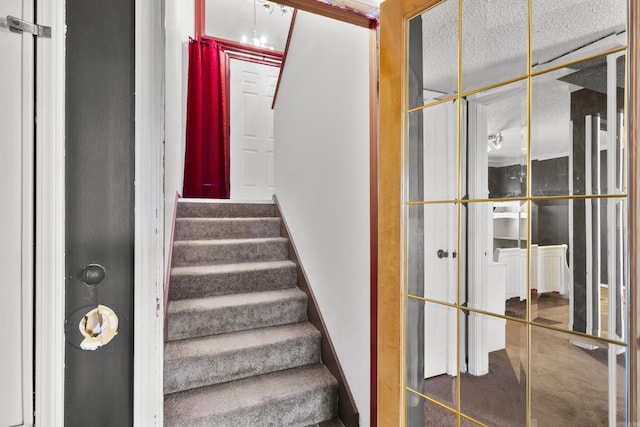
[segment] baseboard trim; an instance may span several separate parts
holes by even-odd
[[[176,192],[175,196],[170,239],[168,250],[169,251],[166,269],[163,308],[164,309],[163,326],[164,342],[167,343],[167,314],[169,298],[169,292],[171,272],[175,229],[178,203],[181,198],[180,192]]]
[[[354,400],[350,389],[324,322],[307,276],[299,258],[295,243],[291,237],[290,232],[276,196],[274,194],[275,207],[273,215],[281,219],[281,237],[287,238],[289,242],[289,247],[288,251],[289,259],[296,264],[297,274],[297,284],[300,289],[308,295],[308,314],[309,322],[321,332],[321,358],[323,363],[337,380],[339,385],[338,415],[345,427],[359,427],[359,413]]]

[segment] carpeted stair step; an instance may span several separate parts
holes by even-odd
[[[189,267],[174,267],[171,272],[170,291],[170,300],[177,300],[240,293],[264,291],[290,288],[296,285],[297,276],[295,263],[288,260],[275,261],[248,263],[212,265]]]
[[[176,219],[175,228],[175,240],[183,240],[196,239],[200,240],[209,239],[242,239],[268,237],[280,237],[280,218],[268,217],[266,218],[180,218]]]
[[[307,322],[251,330],[171,342],[167,343],[164,352],[164,392],[167,394],[244,378],[316,363],[320,362],[320,332]]]
[[[204,298],[172,301],[168,306],[167,315],[167,339],[170,341],[265,327],[307,321],[307,295],[298,288],[281,290],[217,296]]]
[[[206,201],[202,202],[189,202],[179,201],[177,205],[177,218],[195,217],[204,218],[244,217],[270,217],[274,216],[274,205],[271,203],[214,203]]]
[[[174,242],[172,259],[174,267],[231,263],[264,261],[283,260],[288,258],[288,242],[286,238],[278,237],[271,238],[245,239],[207,240],[198,240],[178,241]]]
[[[164,413],[164,426],[215,426],[219,427],[282,426],[307,426],[334,418],[337,411],[337,382],[323,365],[316,364],[215,385],[172,394],[165,396]]]

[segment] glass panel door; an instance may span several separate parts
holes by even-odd
[[[383,40],[386,15],[402,16],[405,49],[397,68],[403,72],[395,91],[402,91],[399,120],[403,154],[399,169],[403,192],[399,207],[402,214],[401,240],[402,330],[404,425],[413,427],[451,425],[531,426],[538,425],[622,425],[627,421],[628,371],[627,183],[628,163],[626,93],[627,21],[626,0],[431,0],[421,5],[403,0],[388,0],[382,9]],[[393,70],[383,51],[381,65]]]

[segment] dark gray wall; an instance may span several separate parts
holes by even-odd
[[[67,33],[66,39],[66,314],[65,407],[65,426],[132,426],[133,404],[133,263],[134,215],[134,0],[68,0],[66,4]],[[107,346],[95,351],[82,351],[78,346],[82,339],[77,326],[85,312],[101,303],[112,308],[119,317],[118,335]],[[89,263],[98,263],[106,267],[106,276],[102,283],[91,287],[78,280],[81,269]]]
[[[526,195],[526,179],[522,179],[521,183],[520,178],[521,176],[526,177],[526,167],[519,165],[508,165],[510,166],[498,167],[488,167],[488,182],[489,194],[491,198],[522,197]]]
[[[554,158],[544,160],[532,160],[532,194],[535,196],[549,196],[568,195],[569,185],[569,160],[567,156]]]
[[[574,321],[573,326],[575,331],[591,334],[599,334],[597,330],[587,331],[587,289],[591,289],[594,295],[597,295],[600,279],[599,265],[594,262],[594,273],[598,279],[588,279],[587,274],[587,245],[592,245],[591,241],[587,242],[586,215],[586,204],[581,201],[575,201],[573,205],[574,267],[573,275],[574,281]],[[571,93],[571,119],[573,123],[573,186],[574,194],[586,194],[586,168],[595,168],[595,164],[585,165],[585,139],[587,130],[585,126],[585,115],[599,115],[606,120],[607,100],[607,94],[586,89],[582,89]],[[595,300],[592,302],[593,324],[597,324],[599,312],[598,307],[599,301]],[[600,222],[592,221],[592,234],[596,237],[600,232]],[[592,208],[592,214],[595,216],[599,207],[596,199]],[[592,147],[595,151],[598,147]]]

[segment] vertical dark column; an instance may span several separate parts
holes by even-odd
[[[134,0],[67,0],[66,5],[66,236],[66,300],[65,427],[131,426],[133,417],[133,283],[134,199]],[[78,324],[86,312],[100,304],[105,305],[114,310],[119,319],[118,333],[109,344],[94,351],[81,350],[80,344],[84,337],[80,334]],[[82,267],[92,263],[102,264],[107,272],[104,281],[92,286],[83,283],[79,278]]]
[[[593,168],[599,164],[599,155],[597,155],[591,165],[585,165],[585,141],[587,129],[585,127],[585,117],[589,115],[594,116],[598,114],[602,117],[606,116],[607,104],[607,95],[602,93],[587,89],[582,89],[571,94],[571,119],[573,123],[573,190],[576,195],[586,194],[586,170],[590,167],[593,181],[599,175]],[[586,202],[577,200],[573,204],[573,254],[574,296],[573,329],[578,332],[593,333],[593,331],[587,331],[587,289],[590,288],[594,291],[593,295],[598,295],[595,286],[599,286],[599,273],[591,278],[587,277],[587,262],[586,253],[587,245],[592,245],[592,241],[587,241],[586,224]],[[592,204],[592,228],[593,237],[599,236],[598,209],[598,203],[594,200]],[[597,326],[597,301],[593,301],[593,324]],[[600,188],[598,183],[592,182],[592,194],[597,194]],[[599,262],[593,264],[594,273],[599,271]],[[592,144],[592,159],[598,148]],[[594,119],[592,127],[597,127]],[[598,254],[594,253],[594,262]],[[593,246],[594,252],[597,247]],[[597,132],[598,128],[592,131]]]
[[[407,307],[409,323],[407,329],[407,372],[409,386],[420,392],[424,392],[424,354],[425,350],[424,333],[424,307],[422,303],[411,302]],[[424,129],[423,116],[421,112],[416,112],[409,115],[408,168],[409,200],[424,200],[424,186],[423,135]],[[408,222],[410,233],[408,287],[411,294],[424,296],[424,210],[420,207],[413,207],[409,212]],[[419,16],[412,19],[409,24],[409,105],[423,105],[422,18]],[[413,397],[408,400],[407,416],[409,427],[424,427],[424,406],[419,403],[417,398]]]
[[[601,255],[600,260],[600,275],[602,282],[600,283],[608,283],[608,232],[607,227],[608,221],[608,201],[603,199],[600,203],[600,241],[601,248],[600,251]],[[605,194],[609,193],[607,180],[608,176],[608,150],[602,150],[599,157],[600,167],[600,194]],[[606,330],[607,326],[605,324],[600,326]]]

